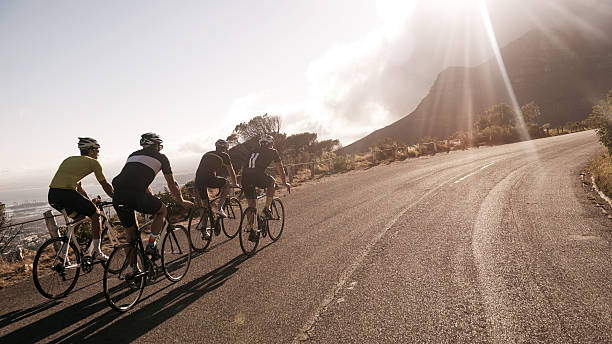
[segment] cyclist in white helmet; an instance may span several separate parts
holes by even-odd
[[[112,181],[115,191],[113,199],[113,205],[122,224],[127,230],[128,241],[132,241],[136,236],[137,221],[134,211],[154,215],[149,242],[146,248],[146,253],[150,255],[155,259],[159,256],[156,245],[167,211],[165,204],[158,198],[153,195],[150,185],[159,171],[163,172],[169,189],[176,201],[185,208],[193,208],[193,203],[183,199],[178,183],[174,179],[168,158],[159,151],[163,148],[161,137],[154,133],[146,133],[141,136],[140,145],[144,148],[131,154],[121,172]]]
[[[243,169],[242,183],[245,196],[249,207],[256,208],[256,195],[255,190],[256,186],[266,190],[266,201],[265,206],[262,211],[263,218],[271,218],[271,212],[270,208],[275,194],[275,182],[274,178],[266,173],[266,169],[273,161],[285,187],[290,191],[291,185],[286,182],[286,177],[281,159],[277,150],[273,148],[274,138],[269,135],[263,135],[259,141],[259,148],[252,151],[247,162]],[[254,218],[251,216],[247,218],[247,227],[249,230],[254,228]],[[249,240],[254,241],[257,237],[255,231],[250,231]]]
[[[79,137],[78,147],[80,151],[80,156],[72,156],[65,159],[60,165],[49,186],[48,201],[51,206],[59,211],[64,210],[72,218],[77,218],[80,216],[86,216],[91,219],[92,227],[92,244],[89,249],[93,251],[91,253],[94,260],[105,260],[109,258],[101,252],[100,243],[101,231],[100,233],[101,221],[99,210],[89,198],[81,183],[82,179],[93,172],[102,187],[109,197],[113,197],[114,193],[113,187],[108,183],[104,175],[102,167],[98,160],[97,161],[100,146],[95,139],[87,137]]]
[[[197,169],[194,184],[202,200],[207,198],[203,193],[207,192],[207,188],[219,188],[221,192],[221,196],[215,212],[222,217],[228,217],[223,210],[224,203],[230,192],[232,185],[238,185],[235,172],[228,151],[229,147],[229,143],[222,139],[218,139],[215,144],[216,150],[207,152],[203,156]],[[231,180],[226,179],[222,176],[226,171]]]

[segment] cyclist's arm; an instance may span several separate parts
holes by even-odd
[[[184,200],[180,190],[178,186],[178,184],[174,179],[172,174],[164,174],[164,178],[166,179],[168,187],[172,195],[178,203],[179,203],[185,207],[189,208],[193,207],[193,203],[189,201]]]
[[[87,199],[89,199],[89,197],[85,190],[84,190],[80,181],[77,184],[77,191]]]
[[[237,177],[236,176],[235,171],[232,164],[231,163],[228,165],[226,165],[227,170],[233,184],[234,185],[238,185],[237,181]]]
[[[282,161],[278,161],[280,162],[275,162],[275,165],[278,173],[281,177],[283,184],[286,184],[286,177],[283,166]]]
[[[110,184],[105,180],[103,180],[99,182],[105,192],[108,196],[112,198],[114,195],[114,190],[111,184]]]

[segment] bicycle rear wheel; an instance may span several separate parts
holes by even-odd
[[[188,232],[190,240],[191,246],[195,251],[199,252],[203,252],[207,249],[211,242],[213,233],[212,229],[208,228],[208,208],[199,208],[192,211],[190,216],[188,224]]]
[[[242,225],[239,231],[240,246],[244,254],[248,256],[252,256],[256,251],[259,242],[260,236],[260,232],[254,228],[251,230],[248,229],[248,220],[249,216],[253,215],[253,221],[257,221],[256,208],[248,207],[242,214]],[[255,231],[256,234],[254,234],[255,238],[253,241],[249,240],[252,231]]]
[[[191,257],[191,250],[190,239],[186,229],[180,225],[171,225],[167,228],[162,245],[161,260],[164,273],[169,280],[173,282],[176,282],[183,278],[189,269]]]
[[[124,244],[115,248],[111,254],[107,262],[107,267],[104,272],[103,282],[104,294],[109,305],[115,310],[119,312],[124,312],[130,309],[137,303],[141,296],[146,282],[146,273],[144,257],[141,251],[133,244]]]
[[[111,254],[117,244],[120,243],[119,238],[121,237],[122,233],[118,231],[116,227],[111,227],[109,228],[104,228],[101,235],[101,241],[100,243],[101,251],[108,256]],[[110,231],[112,232],[110,235],[109,232]],[[111,238],[111,234],[112,234],[112,238]],[[114,237],[114,242],[113,240]]]
[[[222,219],[222,223],[221,223],[223,231],[228,238],[233,238],[237,235],[242,223],[242,206],[239,200],[235,197],[231,197],[228,202],[226,202],[224,206],[224,210],[228,217]]]
[[[68,243],[68,239],[64,237],[50,239],[44,242],[37,252],[33,264],[33,279],[37,290],[45,297],[51,299],[58,299],[67,296],[76,284],[80,273],[80,268],[81,258],[77,246],[72,242]]]
[[[271,240],[275,241],[279,239],[282,233],[284,228],[285,220],[284,206],[282,202],[279,198],[274,198],[271,207],[271,211],[272,217],[267,220],[268,232]]]

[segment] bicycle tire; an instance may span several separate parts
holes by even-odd
[[[227,215],[227,218],[223,218],[221,223],[223,231],[226,236],[231,239],[235,237],[240,229],[242,224],[242,206],[239,200],[235,197],[231,197],[228,202],[226,202],[224,206],[224,210]]]
[[[186,274],[189,269],[191,258],[191,245],[190,238],[184,226],[180,225],[170,225],[167,229],[162,244],[161,258],[162,268],[167,279],[174,283],[180,281]]]
[[[242,214],[242,225],[239,231],[240,246],[244,254],[248,256],[251,256],[255,254],[260,238],[261,233],[257,230],[257,238],[255,242],[248,240],[250,233],[246,220],[248,215],[252,213],[254,217],[254,221],[257,221],[257,212],[255,208],[251,207],[247,207]]]
[[[275,241],[279,239],[284,229],[285,217],[284,206],[282,202],[279,198],[274,198],[271,207],[272,218],[266,220],[267,223],[268,233],[272,241]]]
[[[188,223],[188,232],[191,245],[192,249],[197,252],[201,253],[205,251],[211,243],[213,234],[212,229],[208,229],[208,210],[205,208],[199,208],[191,212]],[[204,235],[204,231],[208,232],[208,238],[206,239]]]
[[[125,312],[132,308],[141,298],[146,282],[147,270],[145,266],[145,261],[142,251],[132,244],[124,244],[116,247],[111,254],[107,262],[103,280],[103,287],[106,300],[110,307],[116,311],[121,312]],[[130,253],[135,255],[135,263],[141,270],[132,273],[128,272],[130,267],[129,258]]]
[[[45,297],[51,299],[58,299],[67,296],[74,287],[80,274],[80,267],[81,261],[80,252],[77,247],[73,242],[68,243],[68,239],[64,237],[50,239],[44,242],[38,250],[34,259],[32,271],[35,286],[39,293]],[[65,275],[66,270],[61,253],[65,247],[64,245],[68,245],[68,260],[72,260],[77,263],[69,266],[68,271],[74,271],[74,276],[67,279]],[[67,281],[67,287],[60,288],[58,291],[51,290],[51,287],[47,286],[47,280],[53,282]],[[60,248],[56,253],[55,244],[59,244]],[[47,261],[51,255],[51,261]],[[52,263],[48,266],[44,263]],[[63,260],[60,263],[59,259]]]

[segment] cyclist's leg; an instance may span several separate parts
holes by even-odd
[[[248,207],[256,208],[256,192],[255,179],[253,175],[245,174],[242,181],[243,185],[243,189],[245,197],[247,200]],[[254,216],[252,211],[247,214],[247,228],[251,230],[254,226]]]
[[[265,210],[269,213],[275,193],[275,182],[274,178],[268,175],[264,175],[262,179],[262,186],[266,188],[266,197]]]
[[[149,246],[155,246],[158,238],[162,229],[164,220],[165,220],[167,213],[167,209],[164,203],[160,200],[152,195],[146,193],[143,199],[143,203],[135,210],[137,210],[142,213],[149,214],[153,214],[153,221],[151,225],[151,234],[149,238]]]
[[[126,238],[128,243],[132,243],[137,240],[137,229],[138,223],[134,211],[127,203],[132,203],[129,200],[129,195],[123,195],[115,189],[115,193],[113,199],[113,206],[120,221],[122,225],[126,230]],[[128,261],[130,265],[134,265],[136,261],[136,253],[133,249],[128,255]]]

